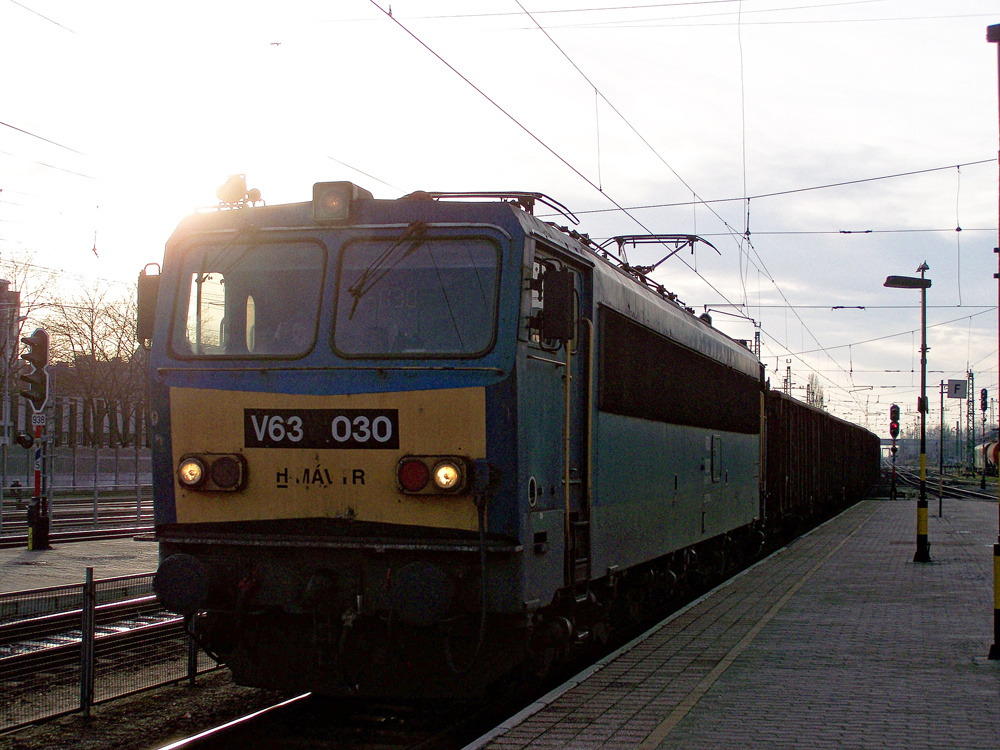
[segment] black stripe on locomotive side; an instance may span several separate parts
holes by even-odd
[[[600,346],[598,407],[601,411],[673,424],[746,434],[760,434],[760,385],[758,380],[680,344],[603,306],[599,311]]]

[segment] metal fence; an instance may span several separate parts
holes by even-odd
[[[77,446],[49,447],[46,461],[46,486],[50,500],[51,531],[105,528],[143,527],[152,525],[151,457],[148,449]],[[26,509],[34,490],[34,453],[17,447],[0,448],[0,536],[26,533]]]
[[[151,478],[151,458],[149,448],[76,446],[49,446],[47,460],[52,462],[50,473],[53,487],[83,488],[97,486],[124,486],[149,485]],[[12,483],[17,482],[24,488],[33,487],[34,475],[34,452],[14,446],[3,450],[6,455],[5,463],[1,452],[0,457],[4,479],[3,486],[9,490]]]
[[[0,594],[0,731],[6,731],[35,722],[78,711],[86,713],[96,704],[185,679],[193,681],[196,675],[217,668],[215,663],[195,646],[182,621],[152,604],[152,573],[96,580],[88,567],[86,582],[76,585]],[[137,603],[125,621],[113,608],[125,601]]]

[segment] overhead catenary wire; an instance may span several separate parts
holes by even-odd
[[[824,374],[828,371],[821,371],[806,362],[803,357],[809,355],[824,353],[830,360],[838,365],[839,371],[843,372],[843,367],[833,359],[830,350],[849,348],[864,345],[908,335],[912,338],[919,333],[919,329],[913,329],[859,341],[823,348],[808,350],[793,351],[776,339],[765,330],[761,329],[764,334],[774,343],[782,347],[780,352],[769,352],[767,356],[773,356],[781,358],[792,358],[798,361],[810,371],[816,373],[832,384],[838,389],[846,393],[860,405],[856,397],[845,388]],[[994,312],[998,308],[994,306],[973,314],[934,324],[928,324],[928,329],[945,326],[968,319],[971,326],[971,318]],[[916,372],[913,361],[908,372]]]
[[[963,165],[959,164],[904,172],[900,172],[889,175],[878,176],[808,187],[762,194],[754,197],[766,198],[814,190],[818,190],[870,182],[879,180],[892,179],[959,168]],[[812,338],[819,344],[819,341],[805,325],[795,308],[800,306],[793,306],[785,296],[770,275],[770,271],[765,274],[785,301],[785,305],[778,307],[783,307],[786,311],[790,309]],[[757,232],[760,236],[795,234],[849,234],[854,232],[847,230],[828,230],[826,231]],[[950,229],[902,229],[898,230],[863,230],[867,234],[899,233],[912,232],[935,232],[954,231]],[[969,166],[982,164],[995,163],[996,158],[979,160],[965,163]],[[705,237],[728,236],[728,233],[705,233]],[[749,206],[749,198],[728,198],[722,200],[727,201],[747,200]],[[991,227],[969,231],[994,231]],[[768,334],[776,344],[781,344],[773,335]],[[814,351],[825,351],[829,357],[829,351],[822,348]],[[586,211],[578,211],[579,214],[594,213]],[[686,205],[687,202],[668,205]],[[843,387],[831,381],[838,389]],[[746,223],[749,230],[749,215]],[[600,212],[607,209],[599,209]],[[787,349],[787,345],[781,347]],[[760,330],[764,331],[763,325]]]
[[[452,65],[389,12],[380,7],[375,0],[369,0],[375,7],[425,49],[472,88],[520,129],[565,166],[610,202],[620,211],[632,220],[648,234],[654,234],[654,232],[612,197],[607,191],[603,190],[582,172],[481,89]],[[699,278],[722,298],[728,301],[728,297],[704,277],[698,274]],[[681,259],[689,269],[692,267]]]
[[[91,175],[44,162],[32,159],[5,151],[0,151],[0,154],[28,161],[37,165],[88,179],[96,179]]]
[[[741,152],[743,187],[743,196],[748,194],[747,176],[746,131],[746,98],[744,57],[742,37],[742,22],[743,0],[739,0],[738,8],[737,39],[739,54],[740,98],[741,114]],[[744,229],[743,237],[739,244],[739,275],[744,303],[748,302],[746,286],[746,276],[749,272],[749,256],[746,271],[743,267],[743,241],[751,246],[750,231],[750,199],[746,198],[746,203]]]
[[[910,329],[908,330],[876,337],[854,342],[817,349],[803,350],[796,352],[789,351],[781,356],[799,356],[820,353],[827,353],[829,349],[840,349],[878,342],[902,336],[919,333],[920,329]],[[968,320],[983,315],[995,312],[998,307],[994,306],[965,316],[927,325],[928,329],[941,327]]]
[[[620,21],[598,21],[587,23],[575,23],[563,24],[554,28],[595,29],[609,29],[620,30],[629,29],[722,27],[736,25],[737,21],[733,20],[705,21],[699,19],[736,15],[732,12],[667,17],[651,19],[636,19]],[[744,25],[763,26],[779,26],[880,23],[911,21],[935,21],[965,18],[975,18],[992,19],[996,14],[982,13],[930,15],[914,16],[888,16],[873,18],[842,18],[779,20],[763,20],[743,21]],[[777,11],[791,10],[788,8],[771,9]],[[876,2],[880,0],[870,0]]]
[[[763,273],[771,282],[780,296],[785,300],[788,309],[790,309],[797,319],[802,327],[809,335],[823,349],[823,345],[805,322],[798,312],[788,299],[770,272],[766,267],[763,260],[757,252],[750,239],[749,216],[750,197],[743,198],[747,203],[746,213],[745,228],[743,236],[739,239],[738,243],[740,256],[740,265],[739,272],[741,285],[744,291],[744,299],[746,302],[746,294],[742,261],[743,242],[747,242],[747,247],[754,252],[763,267]],[[697,195],[693,188],[674,170],[652,146],[632,125],[613,104],[604,97],[613,110],[640,139],[685,186],[692,191],[692,195],[698,200],[702,200]],[[570,63],[573,67],[592,87],[593,83],[579,67],[554,40],[544,27],[526,10],[524,11],[559,51]],[[713,209],[710,208],[713,214],[720,219],[723,224],[732,235],[736,236],[729,224]],[[747,194],[746,183],[745,154],[744,157],[744,194]],[[850,183],[860,183],[870,181],[878,178],[867,178],[855,181],[850,181]],[[838,388],[844,388],[833,381],[828,379],[831,384]],[[841,365],[841,370],[851,379],[849,373]],[[705,279],[696,269],[692,269],[700,278]],[[753,264],[757,269],[759,273],[762,269],[756,263]],[[747,257],[748,265],[752,262],[748,253]],[[937,171],[938,168],[928,170],[920,170],[921,172],[926,171]],[[517,0],[519,7],[524,8],[520,1],[521,0]],[[991,159],[989,160],[982,160],[982,162],[990,162],[995,160]],[[832,355],[827,351],[828,356],[834,361]],[[803,189],[798,189],[790,192],[799,192]],[[767,193],[760,197],[770,197]],[[741,69],[741,82],[742,80],[742,67]],[[691,266],[685,262],[685,265]],[[774,343],[778,343],[776,339]]]
[[[62,269],[45,266],[28,261],[18,260],[0,259],[0,279],[6,270],[15,271],[22,268],[31,271],[36,271],[44,275],[78,281],[104,283],[109,285],[130,287],[135,286],[135,281],[130,281],[87,275]]]
[[[717,211],[706,204],[709,209],[736,239],[741,259],[744,241],[760,262],[763,269],[751,260],[749,253],[747,255],[748,268],[751,263],[766,275],[780,295],[786,301],[803,328],[817,344],[822,344],[798,313],[790,304],[786,296],[766,267],[750,241],[749,220],[749,209],[748,207],[746,229],[741,237]],[[697,193],[634,126],[607,97],[601,94],[602,98],[640,140],[697,199]],[[516,0],[519,6],[538,28],[584,79],[589,84],[599,91],[594,83],[558,44],[547,31],[524,7],[520,0]],[[680,260],[712,289],[718,291],[715,286],[685,260]],[[739,273],[744,292],[744,299],[746,299],[746,294],[741,260]],[[638,220],[626,211],[631,218],[645,228]],[[832,381],[829,382],[836,387],[841,387]],[[720,295],[725,299],[725,295]]]
[[[0,122],[0,126],[6,127],[15,131],[58,147],[72,152],[85,157],[87,155],[75,149],[45,137],[41,136],[29,131],[4,122]]]
[[[717,217],[737,241],[740,263],[739,273],[745,301],[746,294],[742,264],[743,241],[757,258],[763,268],[753,263],[759,272],[762,270],[780,295],[784,299],[804,330],[808,332],[811,338],[822,347],[822,344],[791,304],[769,271],[750,240],[749,217],[749,201],[748,199],[745,230],[741,238],[720,214],[709,206],[709,210]],[[618,109],[618,108],[601,94],[604,99],[612,109],[642,142],[674,175],[697,199],[697,193]],[[524,7],[520,0],[516,0],[517,4],[589,85],[594,86],[593,82],[558,44],[547,31]],[[685,265],[714,290],[715,288],[704,276],[682,259]],[[834,387],[844,388],[837,383],[828,378],[827,379]],[[748,252],[747,253],[748,268],[752,261]],[[746,193],[745,171],[744,173],[744,193]],[[827,354],[833,362],[832,355]]]
[[[705,6],[734,5],[742,0],[682,0],[678,2],[649,3],[643,4],[549,9],[534,11],[538,15],[562,15],[598,13],[668,9]],[[866,5],[884,2],[886,0],[840,0],[840,1],[788,7],[766,8],[744,11],[748,13],[760,14],[800,10],[813,10],[836,7]],[[438,20],[481,19],[511,17],[520,15],[512,11],[473,12],[406,16],[411,20]],[[563,26],[573,28],[597,28],[638,23],[634,18],[626,21],[570,24]],[[717,16],[733,16],[737,11],[726,11],[717,13],[673,17],[666,19],[650,19],[651,21],[674,20],[687,20]],[[979,17],[986,14],[969,14],[942,16],[946,18]],[[789,21],[786,23],[822,23],[822,21]],[[858,19],[862,21],[902,20],[897,18],[888,19]],[[707,25],[725,25],[723,24],[703,24]],[[360,21],[369,19],[353,19]],[[930,18],[942,18],[938,16]]]
[[[472,82],[400,21],[378,5],[375,0],[371,0],[372,4],[448,68],[457,75],[510,120],[572,171],[614,205],[617,210],[621,211],[645,230],[649,232],[648,228],[637,218],[616,201],[603,189],[603,185],[597,185],[578,169],[559,154],[549,145],[536,135],[522,123]],[[799,321],[801,328],[818,344],[822,347],[822,343],[798,313],[767,268],[759,254],[750,242],[748,246],[752,249],[761,265],[753,264],[757,269],[769,278],[779,294],[785,301],[792,312]],[[693,268],[685,260],[685,265],[694,272],[723,299],[728,299],[726,295],[721,293],[715,286]],[[657,153],[634,127],[628,122],[627,118],[621,118],[653,152]],[[580,73],[589,84],[594,84],[564,52],[561,48],[560,51]],[[557,48],[558,46],[547,32],[533,17],[532,20]],[[733,228],[719,215],[720,222],[735,236]],[[679,180],[697,196],[696,192],[671,168]],[[609,106],[621,116],[613,104],[604,97]],[[531,15],[519,3],[526,14],[530,19]],[[840,384],[830,381],[835,387],[841,388]],[[667,167],[671,166],[663,160]],[[832,356],[828,354],[833,362]]]
[[[959,164],[956,168],[957,181],[956,192],[956,258],[957,263],[956,278],[959,303],[961,306],[962,298],[961,275],[961,224],[959,216],[959,206],[961,190],[961,167]]]
[[[695,204],[711,204],[763,199],[790,195],[799,193],[843,187],[884,180],[896,179],[965,167],[997,163],[997,157],[917,170],[913,170],[883,175],[829,183],[744,196],[715,199],[695,199],[687,201],[629,206],[630,211],[647,210],[687,206]],[[612,212],[617,209],[599,208],[593,209],[574,210],[575,215],[585,215]]]
[[[587,75],[550,35],[547,29],[538,22],[519,0],[515,0],[524,13],[535,24],[538,29],[560,53],[580,76],[597,92],[600,97],[632,132],[676,178],[698,201],[702,202],[697,192],[638,130],[624,114],[607,98]],[[717,212],[706,204],[709,209],[729,231],[734,238],[738,238],[741,234],[735,229]],[[611,200],[617,209],[607,209],[622,211],[647,231],[646,227],[625,208],[621,207],[617,202]],[[598,189],[601,194],[607,196],[604,190]],[[580,173],[574,167],[574,172]],[[594,187],[593,183],[587,180]]]
[[[11,3],[18,6],[31,13],[58,27],[63,29],[69,33],[76,34],[74,30],[69,28],[55,20],[46,16],[16,0],[10,0]]]

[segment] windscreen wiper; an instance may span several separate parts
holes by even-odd
[[[427,224],[420,221],[415,221],[408,226],[407,230],[389,245],[360,275],[353,285],[348,287],[347,291],[354,299],[348,319],[351,320],[361,299],[373,288],[396,266],[417,249],[423,245],[426,239]],[[409,243],[401,253],[396,252],[407,243]],[[395,253],[397,257],[389,263]]]

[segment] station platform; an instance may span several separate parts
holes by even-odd
[[[155,572],[158,565],[158,546],[148,534],[136,539],[129,537],[91,541],[65,542],[52,541],[52,549],[29,551],[24,547],[0,549],[0,593],[4,593],[62,585],[81,584],[85,581],[87,567],[93,567],[96,580],[134,574]]]
[[[993,545],[997,536],[997,502],[946,500],[939,519],[935,502],[929,521],[930,563],[915,563],[916,501],[866,500],[699,599],[464,749],[515,750],[522,748],[622,749],[819,748],[1000,749],[1000,662],[987,659],[993,636]]]

